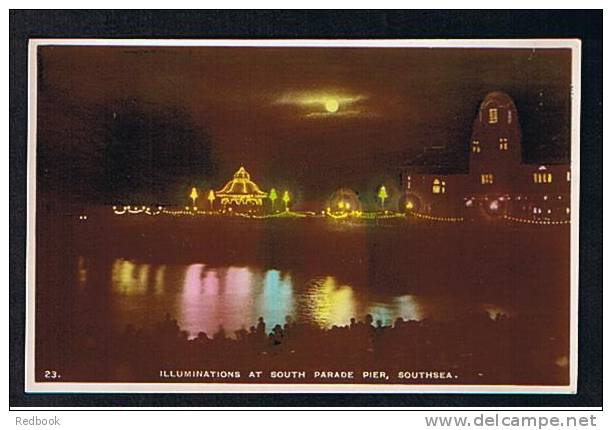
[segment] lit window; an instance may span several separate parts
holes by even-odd
[[[552,183],[553,178],[551,173],[539,173],[539,172],[533,174],[533,182],[536,183]]]
[[[498,122],[498,109],[496,108],[490,108],[488,112],[488,120],[489,124],[494,124]]]
[[[508,110],[507,116],[507,120],[508,124],[511,124],[512,122],[512,111],[510,110]]]
[[[436,177],[433,181],[432,188],[432,193],[435,194],[444,194],[445,192],[445,181],[442,181],[437,178]]]
[[[508,138],[499,138],[499,149],[502,150],[508,150]]]
[[[478,140],[473,140],[472,143],[472,152],[475,153],[479,153],[481,152],[481,148]]]
[[[568,182],[570,182],[571,178],[571,171],[568,170],[566,174],[567,183]]]
[[[481,184],[493,184],[493,180],[494,180],[493,174],[481,174]]]

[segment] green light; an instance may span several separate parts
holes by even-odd
[[[271,188],[268,197],[272,203],[272,207],[274,210],[275,205],[275,201],[276,201],[278,197],[277,190],[276,192],[275,188]]]
[[[378,197],[381,201],[381,205],[383,209],[384,207],[384,203],[388,196],[386,189],[387,188],[383,185],[379,188]]]

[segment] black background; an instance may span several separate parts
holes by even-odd
[[[588,407],[603,406],[602,373],[602,73],[602,11],[349,11],[51,11],[10,11],[10,351],[10,407],[229,407],[298,407],[514,407]],[[220,38],[263,39],[274,38],[347,39],[530,38],[577,38],[582,40],[582,56],[580,188],[579,374],[577,395],[501,395],[409,394],[56,394],[25,394],[24,389],[26,202],[28,38],[166,38],[211,39]]]

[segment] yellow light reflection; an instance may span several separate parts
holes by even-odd
[[[164,280],[166,268],[166,266],[164,265],[158,267],[155,274],[154,289],[154,294],[158,295],[163,293],[164,291]]]
[[[112,289],[116,292],[125,295],[137,295],[146,293],[149,279],[150,264],[145,264],[137,265],[128,260],[120,259],[116,259],[112,268],[111,277]]]
[[[339,108],[339,104],[337,100],[335,99],[327,99],[329,100],[325,101],[325,108],[329,113],[333,113],[337,112]]]
[[[78,257],[77,266],[77,273],[78,283],[81,288],[85,287],[87,283],[87,269],[86,265],[85,258],[81,256]]]
[[[353,291],[350,286],[338,286],[334,277],[327,277],[323,280],[318,280],[312,284],[312,290],[309,295],[309,306],[314,320],[320,327],[330,327],[334,325],[343,326],[349,324],[351,318],[356,315],[356,303]]]

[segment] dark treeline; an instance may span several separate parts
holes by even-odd
[[[144,102],[135,98],[121,98],[105,104],[74,105],[64,94],[44,93],[39,102],[39,132],[37,142],[38,186],[43,196],[60,201],[77,198],[82,202],[108,204],[125,201],[174,202],[184,193],[184,188],[214,174],[216,168],[212,155],[212,139],[207,129],[194,121],[190,114],[180,107],[168,105],[163,106]]]

